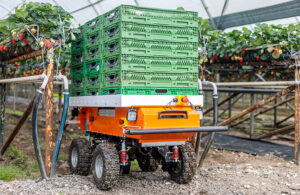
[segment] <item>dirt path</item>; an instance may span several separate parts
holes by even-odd
[[[63,176],[58,176],[47,181],[35,182],[34,180],[30,180],[7,182],[0,181],[0,192],[7,194],[300,194],[300,169],[292,162],[287,162],[271,155],[261,157],[249,155],[242,153],[235,153],[223,151],[211,150],[203,168],[199,170],[193,181],[189,184],[185,185],[180,185],[175,183],[169,179],[168,174],[159,170],[153,173],[133,172],[126,176],[122,176],[118,185],[110,191],[100,191],[94,186],[92,176],[85,177],[69,175]]]

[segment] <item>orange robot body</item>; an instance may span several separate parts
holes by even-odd
[[[182,133],[150,134],[144,135],[128,135],[124,133],[124,129],[130,128],[133,129],[141,129],[146,130],[157,129],[188,128],[195,128],[200,126],[200,114],[189,105],[175,105],[173,106],[140,106],[124,107],[106,108],[84,107],[81,109],[77,120],[83,133],[87,131],[91,133],[97,133],[105,135],[130,138],[137,139],[139,143],[156,142],[186,141],[195,134],[194,132]],[[127,115],[128,111],[133,108],[136,111],[137,115],[136,121],[127,121]]]

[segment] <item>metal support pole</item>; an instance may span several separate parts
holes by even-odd
[[[58,103],[59,113],[58,111],[59,121],[61,118],[61,114],[62,100],[62,85],[59,85],[59,96]]]
[[[231,103],[231,99],[229,99],[228,104],[228,118],[232,117],[231,116],[231,108],[232,104]],[[231,96],[231,94],[229,91],[228,96]]]
[[[234,100],[233,101],[232,103],[231,101],[231,107],[234,106],[235,103],[242,97],[243,97],[244,94],[239,94],[241,95]],[[227,111],[226,108],[219,116],[220,119]]]
[[[253,136],[254,130],[254,109],[250,114],[250,138],[254,137]],[[253,93],[251,93],[250,97],[251,95],[250,102],[251,106],[255,105],[254,104],[254,100],[255,94]]]
[[[6,99],[6,85],[5,83],[0,85],[1,89],[0,93],[1,93],[0,101],[1,106],[0,109],[1,113],[0,111],[1,116],[0,121],[1,134],[0,138],[0,146],[2,146],[4,142],[5,132],[5,117],[6,107],[5,103]],[[1,67],[2,69],[2,79],[5,79],[6,77],[6,65],[4,64],[3,63]]]
[[[228,101],[230,99],[235,97],[240,93],[233,93],[232,95],[223,100],[219,103],[218,102],[218,107],[222,106],[222,105]],[[210,109],[204,110],[206,111],[202,114],[205,115],[214,109],[213,108],[213,107],[208,108]],[[206,105],[205,103],[204,105]]]
[[[54,49],[50,48],[47,53],[47,64],[48,62],[47,71],[48,83],[46,87],[45,95],[46,101],[46,120],[45,141],[45,163],[46,173],[49,178],[52,164],[51,156],[52,158],[53,148],[53,90],[54,70]]]
[[[14,96],[13,101],[13,109],[15,112],[16,107],[16,103],[17,89],[17,84],[13,84],[14,88],[13,95]]]
[[[277,107],[274,107],[274,125],[273,123],[274,127],[276,127],[277,119]],[[274,105],[278,104],[277,103],[277,99],[274,100]]]

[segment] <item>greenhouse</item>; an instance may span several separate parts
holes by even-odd
[[[161,1],[131,0],[0,0],[0,191],[7,194],[298,194],[300,189],[299,181],[300,145],[300,0],[243,1],[239,0],[192,0],[188,1],[170,0]]]

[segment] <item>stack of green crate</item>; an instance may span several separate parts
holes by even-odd
[[[138,7],[125,5],[122,5],[86,23],[84,27],[82,40],[84,44],[83,49],[79,48],[73,49],[81,51],[72,53],[74,58],[72,64],[74,67],[72,77],[72,82],[74,79],[74,87],[82,85],[83,95],[131,94],[152,95],[164,94],[167,95],[198,95],[198,69],[197,65],[198,57],[198,16],[197,12],[178,11]],[[91,71],[90,67],[98,67]],[[77,45],[72,44],[72,49]],[[79,73],[76,78],[75,72]]]
[[[84,96],[85,94],[85,83],[83,79],[85,75],[84,58],[85,43],[84,36],[85,31],[83,26],[82,26],[78,28],[80,32],[77,34],[75,34],[76,40],[71,43],[71,96]]]

